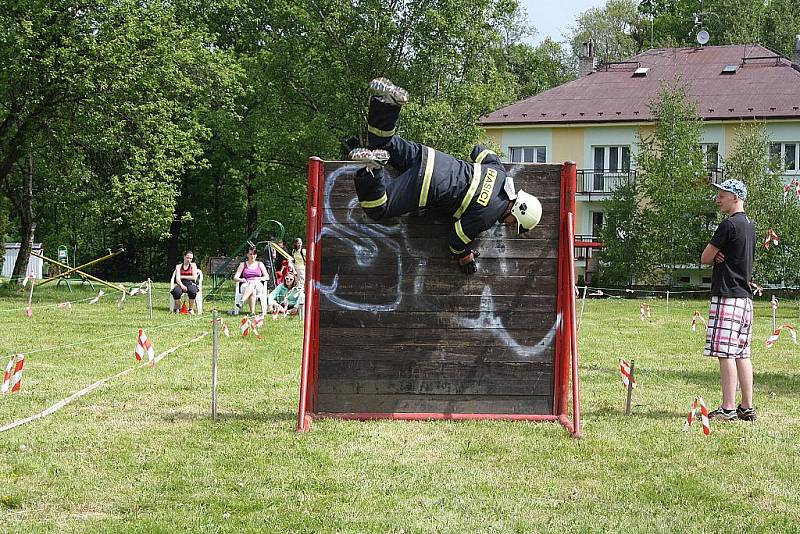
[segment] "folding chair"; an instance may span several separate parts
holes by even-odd
[[[203,273],[198,268],[197,273],[198,273],[196,283],[198,287],[198,293],[195,300],[196,310],[197,314],[202,315],[203,305]],[[169,307],[170,313],[175,307],[175,301],[171,291],[177,284],[175,271],[174,270],[170,280],[169,293]]]
[[[260,296],[257,297],[261,305],[262,315],[267,315],[269,311],[268,302],[269,289],[266,283],[263,283],[263,288]],[[240,306],[238,307],[243,310],[241,287],[243,282],[236,282],[235,304]]]

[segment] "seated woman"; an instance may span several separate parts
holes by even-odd
[[[196,265],[193,261],[193,252],[188,250],[183,253],[183,261],[176,266],[174,275],[176,284],[171,290],[175,303],[175,309],[169,311],[179,313],[182,294],[188,294],[189,306],[189,313],[195,314],[195,300],[199,290],[197,285],[198,269]]]
[[[246,301],[249,305],[250,313],[255,314],[256,301],[261,295],[264,290],[264,282],[269,280],[269,274],[267,269],[263,262],[257,260],[257,252],[256,247],[252,246],[248,249],[246,261],[240,263],[233,277],[233,280],[242,284],[240,290],[242,296],[230,313],[237,316]]]
[[[302,292],[302,288],[297,284],[295,272],[288,272],[285,276],[283,282],[274,289],[270,294],[268,299],[269,303],[270,312],[274,314],[281,313],[292,315],[298,315],[298,305]]]

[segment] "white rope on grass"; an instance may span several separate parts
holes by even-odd
[[[61,303],[57,303],[55,304],[48,304],[44,305],[40,304],[36,304],[36,309],[42,309],[57,308]],[[29,307],[27,306],[25,307],[9,309],[0,309],[0,313],[13,312],[24,311]],[[95,296],[90,297],[83,299],[72,301],[68,301],[72,304],[76,304],[81,303],[92,300],[97,297]]]
[[[4,432],[42,418],[52,414],[79,398],[87,394],[108,382],[126,375],[139,368],[149,366],[150,362],[145,362],[139,365],[130,368],[116,374],[99,380],[65,398],[46,409],[36,414],[29,417],[17,420],[0,427],[0,433]],[[175,351],[199,340],[208,335],[208,332],[203,332],[202,334],[184,343],[168,349],[156,356],[154,363],[157,363],[165,357]]]

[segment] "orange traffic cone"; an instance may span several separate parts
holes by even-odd
[[[184,315],[188,315],[189,313],[186,303],[187,302],[183,302],[181,307],[180,310],[180,314]]]

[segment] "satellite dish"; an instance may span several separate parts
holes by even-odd
[[[698,43],[702,46],[708,43],[710,39],[710,35],[707,30],[703,29],[701,29],[697,34],[696,39]]]

